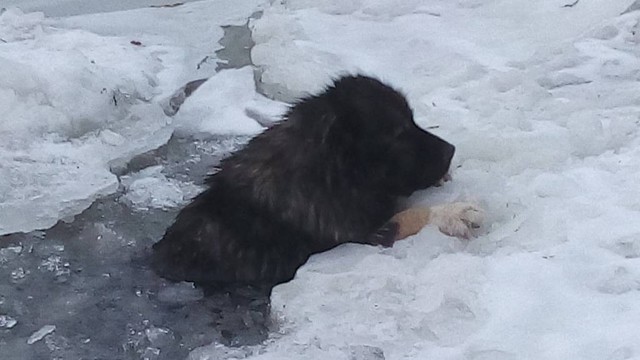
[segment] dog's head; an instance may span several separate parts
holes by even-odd
[[[330,130],[340,144],[334,142],[333,146],[345,146],[347,153],[352,159],[352,164],[363,176],[372,177],[392,195],[408,195],[417,190],[435,185],[446,176],[455,150],[454,146],[440,138],[422,129],[415,124],[412,111],[403,95],[392,88],[373,78],[362,76],[351,76],[339,79],[327,92],[337,114]]]

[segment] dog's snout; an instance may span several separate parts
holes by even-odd
[[[445,164],[450,164],[455,152],[455,146],[451,144],[447,143],[444,150],[443,154],[444,158],[443,159]]]

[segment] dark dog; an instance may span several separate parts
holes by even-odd
[[[283,121],[254,138],[241,150],[221,162],[221,170],[210,177],[207,182],[209,187],[182,210],[161,241],[154,245],[153,266],[159,274],[170,279],[193,281],[197,283],[228,283],[275,284],[292,279],[296,271],[312,254],[324,251],[346,242],[391,246],[399,231],[398,223],[386,222],[393,216],[398,198],[435,184],[447,174],[455,147],[414,124],[412,110],[399,92],[375,79],[363,76],[348,76],[338,80],[321,94],[301,99],[287,112]]]

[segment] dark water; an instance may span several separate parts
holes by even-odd
[[[215,342],[234,347],[259,343],[265,339],[269,328],[268,297],[264,292],[251,289],[205,291],[187,283],[171,283],[157,277],[150,269],[147,260],[150,246],[159,239],[176,214],[178,208],[164,209],[135,210],[124,197],[126,189],[122,188],[119,192],[99,200],[69,223],[61,222],[49,230],[0,237],[0,359],[184,359],[193,348]],[[162,148],[135,158],[119,175],[125,175],[150,166],[162,166],[162,173],[169,179],[199,183],[219,160],[244,144],[249,139],[242,137],[217,137],[202,139],[174,137]],[[45,325],[55,325],[54,331],[28,345],[28,338]]]

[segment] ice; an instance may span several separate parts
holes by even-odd
[[[260,101],[260,95],[256,94],[253,76],[253,71],[249,66],[238,69],[224,70],[201,85],[195,93],[186,99],[175,118],[175,123],[178,130],[190,133],[202,133],[248,135],[255,135],[264,129],[258,122],[247,115],[244,109]],[[234,99],[233,103],[228,101]]]
[[[214,52],[223,48],[219,42],[224,35],[223,26],[245,24],[250,16],[264,7],[266,0],[244,0],[231,3],[212,0],[193,2],[173,8],[145,8],[115,13],[98,13],[60,19],[64,26],[74,28],[80,27],[104,36],[122,36],[142,42],[142,48],[150,48],[156,56],[161,57],[165,62],[176,63],[178,68],[167,68],[158,75],[162,81],[157,86],[167,96],[189,81],[210,77],[217,72],[219,58]],[[144,0],[136,2],[139,7]]]
[[[261,18],[251,23],[252,37],[255,44],[251,52],[251,59],[258,68],[258,84],[260,92],[273,99],[289,102],[309,93],[317,92],[329,83],[332,77],[349,69],[348,65],[334,54],[314,48],[302,42],[292,41],[297,38],[306,38],[305,33],[299,23],[284,14],[282,9],[276,5],[266,10]],[[279,59],[275,59],[273,54],[280,54]],[[304,76],[296,76],[296,74],[304,74]]]
[[[30,271],[26,270],[21,267],[19,267],[11,271],[10,275],[11,281],[15,283],[19,283],[23,282],[25,278],[29,275]]]
[[[123,0],[106,2],[99,0],[3,0],[3,6],[18,6],[25,11],[42,11],[49,16],[64,16],[114,11],[156,6],[157,7],[169,5],[165,1],[159,0],[139,0],[133,1]],[[185,0],[180,4],[189,2],[197,0]]]
[[[69,275],[70,271],[69,269],[70,265],[69,263],[64,261],[61,257],[56,255],[53,255],[42,261],[39,268],[43,271],[48,271],[54,273],[57,278],[64,275]]]
[[[0,328],[5,329],[10,329],[14,327],[17,323],[17,320],[7,315],[0,315]]]
[[[3,264],[11,261],[18,257],[18,255],[22,252],[23,248],[23,247],[19,245],[17,246],[8,246],[0,249],[0,264]]]
[[[129,175],[121,177],[121,182],[125,189],[125,196],[121,199],[131,204],[133,208],[139,211],[144,211],[150,208],[156,208],[163,209],[174,208],[184,204],[200,192],[203,189],[189,182],[181,182],[174,179],[170,179],[162,174],[163,166],[153,166]]]
[[[149,267],[148,252],[152,244],[160,238],[180,207],[171,205],[140,210],[126,198],[128,184],[137,179],[160,178],[164,181],[177,184],[202,184],[206,175],[222,158],[246,143],[248,137],[215,136],[194,138],[173,136],[168,143],[154,150],[136,157],[118,172],[123,184],[114,194],[101,198],[69,222],[60,222],[51,229],[23,234],[13,234],[0,238],[0,277],[8,280],[0,283],[0,314],[10,317],[18,322],[11,330],[3,329],[3,353],[23,359],[60,358],[65,359],[94,358],[146,358],[162,360],[184,359],[192,349],[214,342],[226,345],[254,345],[266,339],[268,321],[267,296],[248,291],[239,296],[228,292],[205,295],[205,290],[190,283],[171,283],[157,277]],[[44,324],[56,324],[56,331],[31,346],[26,344],[26,339]],[[12,273],[15,269],[16,280],[12,280]]]
[[[27,340],[27,344],[31,345],[41,340],[46,336],[52,333],[56,330],[56,326],[54,325],[46,325],[31,335]]]
[[[152,83],[160,62],[148,62],[149,54],[142,54],[131,47],[125,39],[100,37],[82,30],[59,32],[53,27],[41,24],[45,30],[32,31],[33,39],[10,41],[1,45],[5,50],[0,57],[0,100],[4,115],[0,128],[2,166],[0,168],[1,188],[13,189],[0,194],[0,234],[46,227],[55,223],[58,219],[70,216],[87,206],[97,197],[114,191],[117,187],[117,178],[109,172],[109,161],[130,156],[157,146],[166,141],[170,133],[162,134],[168,120],[147,102],[154,94]],[[107,130],[112,138],[119,137],[121,142],[103,141],[100,133]],[[7,16],[22,16],[18,10],[7,10],[0,19],[1,24]],[[136,75],[127,75],[129,67],[141,69]]]
[[[204,293],[201,288],[196,288],[193,283],[181,282],[180,283],[172,284],[162,289],[158,294],[158,300],[169,303],[183,303],[195,301],[200,300],[204,297]]]
[[[47,228],[60,219],[67,219],[85,209],[96,199],[116,191],[119,180],[110,170],[123,164],[136,155],[158,147],[167,142],[173,131],[172,119],[162,112],[163,102],[186,82],[198,78],[206,78],[215,74],[215,50],[221,46],[217,42],[223,34],[222,25],[241,24],[264,3],[248,0],[223,6],[211,1],[186,4],[177,8],[148,8],[119,13],[98,14],[58,19],[45,18],[41,13],[25,13],[13,7],[0,13],[0,33],[2,37],[0,61],[0,109],[4,115],[0,125],[0,234]],[[246,101],[239,107],[228,106],[219,116],[238,116],[244,120],[236,125],[232,119],[221,119],[227,125],[198,123],[187,131],[218,131],[222,125],[227,132],[256,133],[263,128],[244,114],[243,106],[253,107],[266,102],[260,100],[250,79],[248,68],[238,73],[237,81],[225,74],[217,85],[243,84],[233,92],[214,93],[209,96],[234,96],[241,94]],[[214,61],[211,66],[195,67],[205,57]],[[236,99],[216,98],[219,104],[237,104]],[[162,26],[155,20],[162,15]]]

